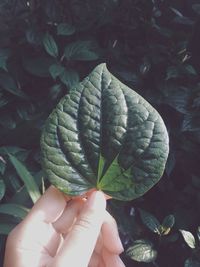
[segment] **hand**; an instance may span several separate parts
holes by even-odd
[[[7,238],[4,267],[87,267],[125,267],[119,256],[123,249],[118,233],[115,221],[106,210],[106,201],[103,193],[98,191],[91,193],[86,201],[86,198],[71,199],[63,194],[54,187],[51,186],[34,206],[25,219],[17,226],[16,226]]]

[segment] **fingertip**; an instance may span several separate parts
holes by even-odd
[[[95,210],[97,209],[104,210],[106,209],[106,200],[104,195],[103,192],[99,191],[95,191],[91,193],[91,194],[88,198],[87,203],[87,207]]]

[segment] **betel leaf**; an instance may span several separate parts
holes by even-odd
[[[139,209],[141,219],[144,225],[146,225],[152,232],[160,234],[160,229],[161,225],[160,224],[156,217],[149,213],[141,209]]]
[[[56,58],[58,55],[58,48],[56,43],[53,37],[53,36],[48,33],[47,32],[44,36],[43,40],[43,44],[47,53],[52,56]]]
[[[138,262],[143,262],[147,263],[154,262],[157,257],[157,251],[153,248],[153,244],[150,241],[146,240],[135,240],[132,246],[128,248],[126,252],[127,256],[128,256],[132,259]]]
[[[193,234],[188,231],[182,230],[180,230],[181,233],[185,241],[190,248],[194,249],[196,246],[196,242],[194,237]]]
[[[163,173],[168,154],[168,136],[166,128],[162,119],[156,110],[145,100],[138,94],[122,83],[108,71],[105,64],[99,64],[84,80],[71,90],[69,94],[63,97],[60,102],[50,115],[45,125],[41,139],[41,146],[43,167],[50,182],[68,195],[79,195],[93,188],[97,188],[116,199],[125,200],[130,200],[141,196],[151,188],[154,184],[158,182]]]

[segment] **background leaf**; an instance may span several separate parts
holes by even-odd
[[[8,235],[10,232],[15,226],[16,225],[12,224],[4,223],[6,224],[0,223],[0,234],[3,235],[1,234],[6,235]]]
[[[65,23],[60,23],[62,24],[58,24],[57,29],[57,34],[60,35],[69,36],[75,33],[75,27],[69,24]]]
[[[166,235],[167,234],[169,233],[171,229],[174,225],[175,221],[175,219],[174,215],[169,215],[165,217],[162,223],[161,227],[162,231],[161,229],[162,234]]]
[[[158,251],[154,250],[153,245],[150,241],[146,240],[136,240],[131,247],[130,246],[126,252],[126,253],[130,258],[138,262],[143,262],[148,263],[153,262],[156,260],[157,256],[157,252]]]
[[[27,214],[28,214],[29,211],[30,210],[20,205],[14,204],[1,204],[0,207],[0,213],[2,214],[6,214],[11,215],[13,216],[21,218],[19,219],[24,219]]]
[[[3,180],[0,180],[0,200],[4,197],[5,193],[5,188],[6,190],[5,184]]]
[[[196,246],[196,244],[194,236],[189,231],[181,230],[180,231],[185,241],[190,248],[194,249]]]
[[[160,234],[160,226],[161,226],[158,220],[151,214],[141,209],[139,209],[141,219],[144,225],[148,227],[152,232]]]
[[[52,56],[56,58],[57,56],[58,58],[58,48],[56,43],[53,37],[48,33],[46,33],[43,39],[43,44],[47,53]]]
[[[30,173],[24,165],[14,156],[10,154],[9,153],[9,158],[16,170],[21,179],[24,183],[29,194],[34,204],[38,199],[39,199],[41,195],[38,187],[34,180],[34,179]]]
[[[65,47],[65,51],[64,54],[67,60],[76,60],[80,61],[84,60],[89,61],[97,60],[99,57],[98,53],[95,50],[95,46],[93,42],[91,41],[79,41],[71,43]]]

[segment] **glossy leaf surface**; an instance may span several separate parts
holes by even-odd
[[[158,113],[150,104],[134,91],[123,84],[108,71],[105,64],[101,64],[92,71],[90,75],[74,88],[63,98],[49,117],[44,128],[41,140],[41,145],[43,161],[43,166],[47,176],[51,182],[62,191],[69,195],[79,195],[86,192],[92,188],[98,188],[114,198],[122,200],[130,200],[141,196],[151,188],[154,184],[158,182],[163,173],[168,153],[168,135],[162,119]]]
[[[129,247],[126,253],[130,258],[138,262],[142,262],[149,263],[155,261],[155,260],[157,257],[157,251],[153,248],[153,244],[150,241],[146,240],[135,240],[133,244],[133,246]]]

